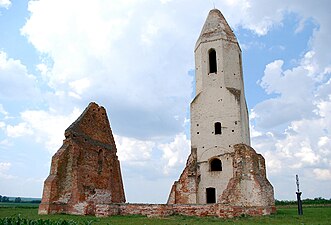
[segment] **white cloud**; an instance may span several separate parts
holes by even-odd
[[[254,125],[251,125],[250,128],[250,136],[251,138],[255,138],[261,136],[262,134],[262,133],[256,130],[255,131]]]
[[[6,171],[11,167],[11,163],[5,162],[7,163],[3,162],[0,162],[0,170],[1,172]]]
[[[29,128],[27,123],[25,122],[23,122],[13,126],[11,125],[7,125],[6,130],[6,134],[7,132],[8,137],[12,137],[14,138],[28,135],[32,135],[33,134],[33,130]]]
[[[141,164],[143,165],[147,161],[151,159],[151,155],[152,151],[155,146],[155,143],[151,141],[144,141],[132,138],[117,136],[119,135],[115,135],[114,137],[118,151],[119,160],[125,162]]]
[[[323,64],[319,63],[316,59],[317,54],[313,51],[307,51],[299,61],[299,65],[289,69],[283,70],[284,60],[277,60],[266,65],[264,75],[259,83],[266,93],[273,94],[273,97],[259,103],[252,110],[252,116],[251,121],[254,125],[252,129],[256,135],[252,135],[252,140],[253,146],[257,151],[262,153],[266,158],[267,167],[275,186],[279,189],[276,193],[276,197],[287,198],[283,191],[282,182],[279,176],[286,177],[301,173],[308,191],[307,196],[312,196],[316,195],[313,183],[322,180],[328,182],[326,185],[331,185],[330,174],[330,169],[331,150],[330,152],[331,142],[330,130],[331,124],[331,105],[330,82],[327,75],[323,73]],[[271,133],[274,135],[267,135]]]
[[[47,66],[47,78],[50,86],[58,92],[64,92],[64,98],[71,96],[67,100],[75,102],[85,99],[100,101],[112,107],[112,117],[119,135],[140,138],[164,135],[174,135],[183,129],[173,118],[177,115],[180,121],[186,116],[183,110],[190,103],[191,77],[186,76],[188,70],[194,68],[192,58],[183,56],[191,55],[193,46],[205,17],[201,10],[205,4],[203,1],[186,1],[179,3],[172,1],[165,2],[132,0],[123,2],[113,1],[104,2],[100,1],[84,2],[72,1],[68,3],[63,0],[54,2],[49,0],[33,1],[29,3],[30,17],[21,31],[37,49],[49,56],[53,63]],[[292,113],[290,120],[300,118],[311,111],[312,105],[304,103],[313,86],[306,81],[315,77],[299,76],[307,71],[315,71],[321,69],[321,65],[316,65],[317,53],[311,57],[307,54],[308,63],[304,66],[282,71],[283,62],[279,60],[269,64],[267,68],[269,76],[265,76],[261,83],[268,92],[277,93],[281,91],[284,96],[283,101],[275,100],[267,102],[260,106],[274,111],[280,103],[282,112],[276,120],[270,120],[270,115],[263,121],[270,121],[266,126],[289,122],[285,115]],[[220,1],[215,4],[222,10],[232,26],[242,26],[263,35],[275,26],[280,26],[284,16],[287,12],[302,13],[302,21],[312,17],[302,5],[279,1],[275,1],[262,3],[254,0],[240,0],[236,1]],[[311,43],[325,29],[326,20],[319,14],[329,15],[325,12],[312,15],[316,21],[323,25],[315,32]],[[296,95],[285,93],[289,86],[294,86],[298,82],[299,87]],[[189,4],[192,14],[184,16],[179,8]],[[86,88],[77,89],[79,81],[89,81]],[[292,110],[293,105],[298,106],[296,111]],[[322,5],[314,8],[321,11]],[[299,100],[301,104],[291,104]],[[57,16],[61,10],[61,19]],[[155,130],[155,126],[164,128]],[[315,52],[313,44],[311,52]],[[62,4],[67,4],[64,10]],[[279,72],[283,74],[272,75]],[[145,129],[139,129],[142,125]]]
[[[78,100],[91,99],[111,106],[112,120],[118,128],[117,133],[122,136],[142,138],[173,135],[179,132],[182,128],[175,116],[181,121],[187,115],[182,109],[189,105],[192,78],[186,74],[193,66],[193,62],[190,57],[183,57],[191,54],[193,45],[186,44],[180,48],[175,47],[177,43],[182,43],[189,37],[192,44],[196,37],[186,36],[182,23],[178,23],[181,14],[170,13],[165,8],[159,7],[159,3],[146,4],[140,0],[122,1],[95,1],[91,4],[87,2],[75,1],[68,2],[63,0],[55,2],[47,0],[43,1],[30,1],[29,6],[31,16],[21,31],[37,49],[49,57],[52,63],[42,63],[38,67],[50,86],[58,93],[63,93],[63,98],[76,104]],[[181,60],[175,59],[172,55],[177,55]],[[60,10],[61,18],[57,17]],[[64,10],[61,3],[66,5]],[[163,129],[154,129],[161,126]]]
[[[319,169],[317,168],[313,170],[314,174],[318,180],[329,180],[330,182],[331,178],[331,170],[325,169]]]
[[[11,1],[9,0],[0,0],[0,7],[2,7],[8,9],[11,5]]]
[[[18,60],[13,59],[8,57],[6,53],[0,50],[0,87],[1,85],[0,94],[0,98],[3,99],[10,99],[8,100],[15,99],[30,99],[33,97],[37,97],[38,91],[36,87],[36,78],[32,75],[27,73],[27,68]]]
[[[163,151],[163,155],[162,158],[165,162],[164,171],[165,174],[169,174],[171,170],[176,169],[176,171],[181,170],[186,161],[188,156],[190,153],[190,140],[188,140],[185,134],[181,133],[177,134],[172,142],[164,144],[160,144],[158,147]]]
[[[90,86],[90,82],[88,78],[81,78],[83,79],[76,80],[69,83],[69,85],[76,93],[80,95],[81,94]]]
[[[4,108],[2,104],[0,104],[0,114],[4,115],[6,118],[9,114]]]
[[[156,170],[151,174],[157,173],[159,176],[161,172],[166,175],[178,175],[178,172],[183,169],[188,156],[190,152],[190,142],[187,138],[185,134],[181,133],[175,136],[174,139],[169,142],[165,143],[161,140],[141,140],[115,135],[115,139],[118,151],[119,160],[125,165],[136,168],[138,170],[142,170],[146,173],[151,173],[151,170]],[[155,155],[159,155],[159,152],[162,152],[162,156],[161,160],[155,157]],[[151,166],[154,165],[154,168]]]
[[[4,149],[8,149],[9,148],[13,145],[8,139],[3,139],[5,140],[1,140],[0,143],[0,148]]]
[[[269,94],[278,94],[278,97],[269,99],[259,103],[254,108],[254,116],[260,127],[266,128],[270,128],[291,122],[291,121],[314,116],[313,111],[315,107],[314,104],[314,94],[318,80],[316,76],[310,75],[309,69],[308,71],[305,65],[301,65],[284,71],[282,68],[284,62],[281,60],[277,60],[268,64],[264,72],[264,75],[259,83],[264,90]]]
[[[23,122],[16,126],[10,128],[10,134],[14,137],[18,135],[18,133],[22,135],[27,134],[32,134],[36,141],[44,144],[46,149],[52,154],[56,152],[60,147],[64,138],[64,132],[67,127],[76,120],[81,112],[81,110],[74,108],[70,114],[66,114],[62,115],[60,111],[52,109],[48,111],[42,110],[28,110],[21,113],[21,119]],[[8,126],[7,129],[8,132]],[[22,131],[20,132],[16,131]]]
[[[5,179],[11,179],[15,178],[14,176],[10,175],[7,174],[8,171],[11,167],[12,166],[11,163],[7,162],[0,162],[0,178]]]
[[[263,76],[259,83],[269,95],[273,93],[273,97],[261,102],[254,107],[252,121],[254,129],[259,135],[252,136],[252,142],[255,149],[266,157],[267,166],[271,176],[271,180],[276,189],[276,197],[283,198],[289,198],[282,184],[285,177],[290,177],[300,173],[306,188],[306,196],[316,196],[317,192],[323,192],[322,188],[316,190],[314,184],[320,180],[328,182],[324,185],[330,186],[331,139],[330,130],[331,103],[330,92],[331,88],[328,69],[331,63],[331,56],[323,40],[330,35],[330,14],[324,9],[328,1],[323,1],[316,5],[312,2],[306,1],[300,3],[296,1],[285,3],[281,1],[270,2],[270,7],[274,7],[275,11],[298,13],[300,21],[296,32],[303,31],[306,19],[312,19],[318,26],[311,38],[309,48],[302,57],[296,60],[299,64],[291,68],[283,70],[284,63],[282,59],[273,61],[267,65]],[[254,10],[264,9],[266,5],[261,5]],[[268,132],[272,132],[274,136],[267,136]],[[274,21],[274,16],[270,14]]]

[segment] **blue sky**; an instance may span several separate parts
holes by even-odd
[[[189,105],[194,95],[194,47],[209,10],[214,7],[212,1],[134,0],[85,1],[43,0],[36,1],[0,0],[0,195],[40,198],[44,179],[48,176],[51,157],[60,147],[64,138],[64,131],[80,114],[91,100],[106,107],[115,137],[121,163],[126,195],[128,202],[165,202],[173,182],[181,173],[190,150],[189,121]],[[331,54],[329,47],[331,20],[329,0],[321,0],[317,3],[310,0],[277,1],[237,0],[214,1],[215,6],[221,10],[239,40],[243,54],[245,90],[250,116],[252,146],[266,158],[268,178],[274,186],[276,199],[295,199],[295,174],[299,174],[304,198],[322,197],[330,198],[331,178]]]

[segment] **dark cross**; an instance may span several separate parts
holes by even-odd
[[[299,185],[299,178],[297,174],[296,177],[297,192],[296,193],[297,197],[298,211],[298,215],[303,215],[303,211],[302,206],[301,196],[302,192],[300,192]]]

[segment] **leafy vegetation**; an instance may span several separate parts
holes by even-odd
[[[76,225],[80,224],[72,220],[61,220],[53,221],[49,219],[44,220],[42,219],[34,220],[23,218],[20,216],[16,217],[10,217],[0,218],[0,225]],[[87,225],[92,224],[92,222],[86,221],[82,224]]]
[[[41,199],[37,198],[29,198],[13,197],[9,197],[0,195],[0,202],[11,203],[9,202],[20,203],[40,203],[41,201]]]
[[[326,199],[319,197],[318,198],[310,199],[303,199],[302,202],[303,205],[322,205],[331,204],[331,199]],[[297,203],[297,201],[281,200],[275,200],[276,207],[277,206],[294,205],[298,204]]]

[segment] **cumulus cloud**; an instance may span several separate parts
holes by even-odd
[[[181,125],[173,118],[178,115],[181,120],[186,116],[184,109],[189,104],[192,78],[186,74],[193,67],[191,58],[183,55],[191,55],[192,47],[187,45],[177,48],[176,44],[187,38],[176,20],[179,14],[169,14],[165,9],[153,4],[147,7],[140,1],[133,0],[124,2],[110,1],[96,1],[92,4],[79,1],[72,1],[68,4],[65,0],[56,2],[45,0],[47,1],[33,1],[28,4],[31,16],[21,31],[37,49],[49,57],[51,63],[38,65],[50,87],[68,97],[67,101],[90,99],[111,106],[112,119],[119,135],[123,136],[144,138],[148,137],[174,134],[180,131]],[[172,57],[174,55],[181,57],[180,61]],[[61,10],[61,19],[57,16]],[[62,2],[66,5],[64,10],[62,6]],[[154,129],[154,127],[162,127],[162,129]]]
[[[314,107],[314,93],[316,82],[309,74],[309,71],[302,66],[300,66],[284,71],[282,68],[284,62],[281,60],[277,60],[268,64],[264,72],[264,75],[259,83],[264,90],[269,94],[276,94],[280,96],[276,98],[271,98],[258,104],[254,108],[254,112],[258,112],[258,118],[255,120],[258,121],[260,127],[269,128],[287,123],[291,121],[307,117],[310,117],[314,115],[313,111]],[[273,113],[277,110],[277,114]]]
[[[2,149],[6,149],[10,148],[13,144],[7,139],[3,139],[5,140],[1,140],[0,143],[0,148]]]
[[[23,122],[13,126],[12,125],[8,125],[6,128],[6,132],[8,137],[18,137],[32,135],[33,133],[32,129],[27,126],[29,125],[25,122]]]
[[[163,170],[165,174],[169,174],[171,170],[175,170],[177,171],[182,169],[182,167],[185,163],[190,152],[190,139],[189,141],[185,134],[181,133],[177,134],[172,142],[164,144],[160,144],[159,147],[163,151],[163,155],[162,158],[165,162],[164,170]]]
[[[0,9],[2,7],[8,9],[10,7],[11,3],[11,1],[9,0],[0,0]]]
[[[151,141],[144,141],[132,138],[117,136],[119,135],[115,135],[114,137],[118,151],[119,160],[125,162],[129,162],[133,164],[136,163],[142,165],[140,164],[145,164],[145,162],[151,159],[151,154],[155,145],[155,143]]]
[[[167,142],[161,139],[155,140],[141,140],[115,135],[115,139],[118,151],[119,159],[125,167],[131,167],[138,171],[144,171],[145,174],[151,174],[147,176],[155,178],[162,175],[172,176],[176,175],[182,170],[185,163],[190,152],[190,142],[187,138],[185,134],[179,133],[172,139]]]
[[[329,182],[325,185],[330,185],[331,153],[330,149],[331,145],[330,126],[331,128],[331,94],[329,91],[330,81],[321,71],[313,59],[313,54],[309,52],[303,56],[299,65],[290,69],[283,70],[283,60],[277,60],[267,65],[265,70],[264,75],[259,83],[266,93],[277,95],[261,102],[255,106],[251,113],[251,122],[254,124],[253,129],[252,143],[258,152],[261,152],[266,158],[268,169],[271,175],[271,179],[275,180],[276,185],[284,181],[279,181],[280,174],[287,176],[300,173],[305,175],[303,181],[308,190],[305,196],[315,196],[311,180]],[[289,198],[279,190],[277,197],[284,198]],[[280,185],[278,188],[282,189]]]
[[[6,53],[0,50],[0,83],[1,87],[0,92],[0,99],[12,100],[19,99],[23,100],[30,99],[37,96],[38,90],[36,87],[36,78],[32,75],[27,72],[27,68],[18,60],[13,59],[8,57]]]
[[[317,168],[313,170],[313,172],[319,181],[320,180],[331,180],[331,170],[325,169],[319,169]]]
[[[7,162],[0,162],[0,178],[5,179],[12,179],[16,177],[13,176],[8,174],[8,171],[11,167],[11,163]]]
[[[4,108],[2,104],[0,104],[0,114],[1,114],[6,117],[10,114],[4,109]]]
[[[297,59],[298,65],[288,69],[283,69],[284,61],[280,59],[269,63],[265,68],[264,75],[259,82],[260,86],[272,97],[256,105],[251,111],[253,128],[252,145],[265,156],[269,174],[276,189],[276,197],[285,199],[291,198],[282,187],[287,177],[294,177],[294,174],[301,174],[303,184],[306,188],[305,196],[315,196],[317,191],[312,184],[319,181],[327,182],[325,186],[330,186],[331,155],[330,146],[331,138],[330,134],[331,98],[330,74],[331,56],[325,45],[324,40],[331,35],[329,28],[331,19],[327,11],[322,9],[328,4],[326,0],[317,5],[312,2],[306,1],[299,4],[295,1],[288,3],[278,1],[270,4],[278,13],[280,8],[285,12],[297,13],[301,19],[296,32],[304,29],[304,21],[311,18],[318,26],[309,42],[309,50],[303,53],[303,57]],[[327,191],[321,188],[318,193],[327,196]]]
[[[53,109],[48,110],[28,110],[21,113],[20,117],[23,122],[13,126],[8,124],[7,128],[7,132],[8,136],[13,137],[19,137],[25,135],[33,135],[33,136],[37,142],[44,144],[45,148],[52,154],[56,152],[61,145],[64,138],[64,131],[70,124],[76,120],[81,112],[81,110],[75,107],[72,112],[64,115],[57,111]]]

